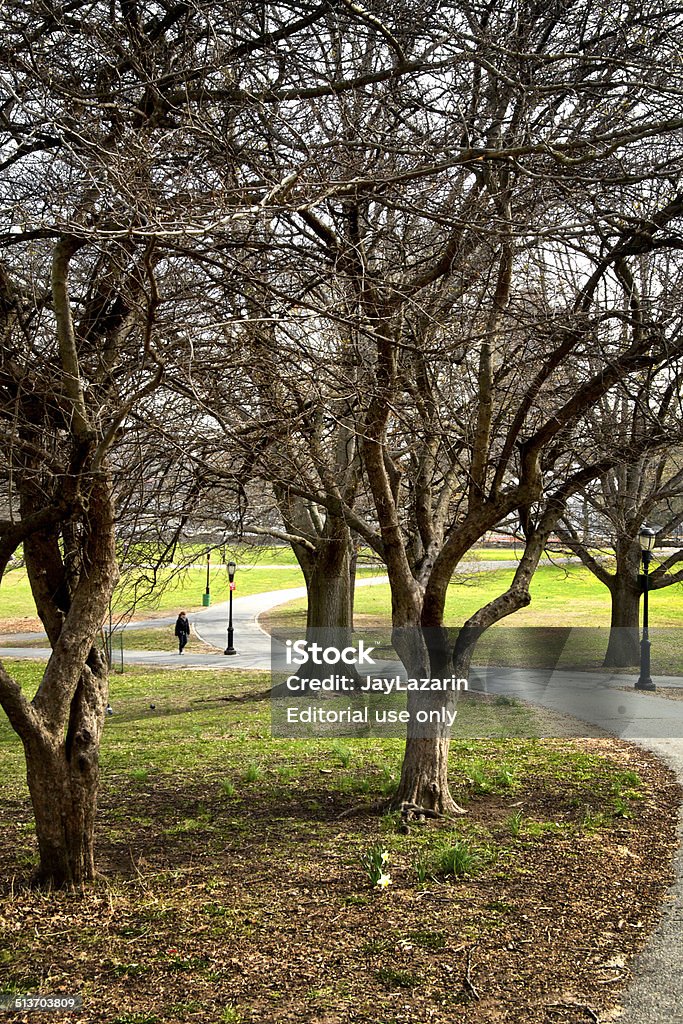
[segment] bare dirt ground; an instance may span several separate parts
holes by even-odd
[[[657,917],[667,887],[679,793],[670,772],[654,758],[617,740],[591,739],[577,742],[587,755],[602,754],[621,772],[638,772],[646,787],[627,815],[599,822],[601,802],[572,785],[529,776],[515,795],[481,794],[469,802],[465,835],[496,846],[496,856],[460,878],[433,875],[420,884],[414,875],[415,850],[433,843],[451,826],[438,822],[415,827],[410,836],[395,837],[388,821],[384,841],[390,851],[391,886],[381,892],[370,888],[360,865],[360,853],[377,840],[377,816],[368,812],[340,819],[349,798],[326,788],[326,775],[283,792],[261,787],[252,799],[220,800],[213,774],[159,777],[153,785],[105,786],[100,815],[100,862],[107,878],[86,893],[43,896],[23,887],[16,877],[5,886],[0,915],[3,961],[16,988],[83,993],[86,1009],[69,1017],[72,1022],[135,1022],[243,1021],[252,1024],[497,1024],[578,1024],[616,1019],[620,990],[628,982],[630,957],[639,949]],[[0,872],[6,881],[16,872],[14,826],[0,836]],[[510,835],[509,817],[518,810],[531,825],[516,837]],[[541,741],[545,753],[561,752],[567,740]],[[15,827],[27,816],[25,806],[11,818]]]

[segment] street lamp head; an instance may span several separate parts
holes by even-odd
[[[231,583],[233,582],[236,569],[236,563],[233,561],[229,561],[227,564],[227,569],[229,580]]]
[[[656,535],[654,531],[648,527],[643,526],[640,531],[638,536],[640,547],[643,552],[649,552],[653,550],[655,545]]]

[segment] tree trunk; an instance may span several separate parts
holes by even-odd
[[[317,644],[324,648],[334,648],[342,650],[352,645],[351,593],[351,555],[348,531],[345,527],[319,541],[315,555],[309,563],[309,569],[306,575],[307,595],[307,640],[309,644]],[[329,676],[330,670],[328,665],[316,665],[312,662],[302,667],[306,677],[312,680]],[[353,666],[345,666],[345,673],[350,681],[357,681],[357,676]]]
[[[99,748],[108,694],[107,662],[93,649],[73,699],[66,736],[56,738],[46,729],[29,736],[25,742],[28,786],[34,810],[40,862],[35,878],[39,884],[57,887],[75,887],[93,879],[95,874],[94,849],[94,833],[99,784]]]
[[[398,809],[408,808],[410,816],[418,816],[421,810],[427,810],[445,816],[462,813],[462,809],[456,804],[450,793],[448,781],[448,763],[450,740],[448,729],[441,734],[418,738],[413,736],[407,739],[400,780],[393,804]]]
[[[617,578],[611,592],[611,615],[609,643],[603,663],[604,667],[630,667],[639,665],[640,652],[639,623],[640,591],[632,586],[630,582]]]
[[[308,574],[307,583],[308,608],[307,613],[307,629],[324,630],[332,629],[350,640],[352,623],[351,618],[351,579],[350,552],[346,541],[342,539],[334,542],[322,542],[323,549],[313,560]]]
[[[403,810],[405,817],[414,817],[425,811],[438,815],[450,816],[464,812],[452,798],[448,781],[448,764],[451,728],[444,718],[433,720],[430,716],[455,711],[457,702],[457,691],[443,689],[435,691],[411,691],[408,695],[408,709],[410,717],[400,780],[393,802],[394,807]],[[470,657],[459,658],[454,666],[452,658],[452,648],[447,632],[443,627],[419,630],[427,657],[426,666],[417,670],[417,675],[428,675],[434,679],[449,680],[453,676],[466,678]],[[417,658],[411,667],[406,665],[411,676],[416,675]],[[419,721],[419,715],[427,715],[425,723]]]
[[[632,667],[638,665],[640,656],[639,631],[640,585],[639,573],[640,565],[640,551],[638,545],[630,541],[626,543],[618,543],[615,550],[616,558],[616,570],[611,589],[611,615],[609,643],[603,663],[603,667]]]
[[[556,521],[547,514],[548,522],[527,541],[525,551],[508,590],[478,610],[461,628],[453,648],[447,631],[443,626],[443,601],[434,603],[429,613],[433,624],[421,630],[429,657],[430,674],[432,678],[468,678],[475,647],[482,634],[498,620],[531,603],[528,586],[548,536]],[[416,735],[414,710],[440,704],[447,710],[453,711],[457,702],[457,691],[441,692],[408,694],[415,699],[409,702],[411,716],[400,783],[395,800],[398,806],[408,804],[441,814],[463,813],[450,795],[447,772],[451,727],[445,722],[431,726],[429,735]]]
[[[99,779],[99,749],[108,697],[108,663],[92,645],[100,628],[118,575],[110,476],[102,469],[93,479],[82,516],[61,523],[60,534],[65,537],[74,525],[78,526],[78,574],[72,573],[72,587],[68,587],[66,566],[62,565],[67,607],[57,606],[42,586],[32,583],[36,605],[51,634],[52,653],[35,696],[30,703],[9,676],[0,677],[0,699],[24,745],[27,765],[27,781],[34,810],[40,861],[36,880],[44,886],[75,887],[94,877],[94,831]],[[27,563],[39,568],[42,539],[37,537],[37,551],[30,536],[23,544]]]
[[[331,644],[339,642],[346,647],[351,641],[352,620],[351,543],[349,529],[342,519],[328,515],[321,533],[315,540],[315,551],[308,547],[293,545],[294,552],[304,575],[307,592],[307,639],[320,641],[329,634]]]
[[[294,552],[304,575],[307,593],[307,614],[306,637],[308,645],[317,644],[324,648],[344,649],[352,645],[352,599],[351,560],[352,552],[349,529],[343,519],[328,515],[323,527],[313,543],[315,547],[292,544]],[[330,675],[330,667],[326,664],[318,665],[311,660],[299,666],[298,675],[303,680],[317,680]],[[345,670],[351,680],[357,679],[353,667],[346,665]]]

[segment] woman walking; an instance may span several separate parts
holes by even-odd
[[[184,649],[188,642],[190,634],[190,624],[185,611],[181,611],[176,621],[175,628],[175,634],[178,639],[179,647],[179,655],[184,655]]]

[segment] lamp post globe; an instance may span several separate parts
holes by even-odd
[[[652,557],[652,551],[655,545],[656,533],[650,528],[643,525],[638,536],[641,552],[643,570],[642,579],[643,603],[643,627],[640,648],[640,674],[635,684],[635,689],[650,691],[656,690],[656,686],[651,677],[651,645],[649,637],[649,567]]]

